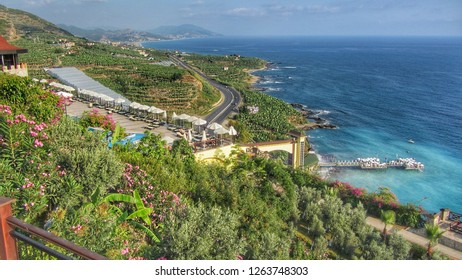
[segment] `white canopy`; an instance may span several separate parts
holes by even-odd
[[[183,120],[187,120],[190,116],[186,114],[182,114],[178,116],[178,119]]]
[[[144,111],[150,110],[149,109],[150,107],[146,105],[142,105],[137,109]]]
[[[174,111],[172,115],[172,120],[174,120],[178,118],[178,117]]]
[[[208,126],[208,128],[212,130],[215,130],[219,128],[223,128],[222,127],[220,124],[216,123],[213,123]]]
[[[65,85],[55,82],[51,82],[49,85],[54,87],[62,89],[66,91],[75,91],[75,89],[73,87]]]
[[[196,120],[192,122],[194,125],[199,126],[204,125],[208,122],[204,120],[199,118],[199,119]]]
[[[151,107],[152,108],[153,108],[151,112],[151,113],[158,114],[164,113],[165,111],[159,108]]]
[[[229,130],[225,129],[227,128],[221,127],[215,130],[214,131],[215,134],[228,134],[229,132]]]
[[[66,92],[60,91],[55,94],[68,98],[73,97],[73,94]]]
[[[186,121],[187,121],[192,123],[198,119],[198,118],[194,116],[190,116]]]
[[[237,132],[233,126],[230,126],[229,131],[229,135],[233,136],[237,135]]]
[[[202,132],[202,137],[201,141],[204,142],[208,139],[207,138],[205,130]]]
[[[137,109],[142,105],[136,102],[133,102],[128,106],[133,109]]]
[[[126,100],[122,98],[117,98],[115,101],[115,103],[124,103]]]
[[[105,101],[107,102],[111,102],[114,101],[114,98],[111,97],[103,94],[100,94],[100,98]]]

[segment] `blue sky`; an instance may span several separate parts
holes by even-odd
[[[225,35],[453,35],[462,36],[462,0],[283,0],[235,0],[231,1],[219,0],[92,0],[2,0],[1,4],[11,8],[17,8],[33,13],[54,23],[60,23],[82,27],[108,27],[146,30],[163,25],[177,25],[187,23],[195,24]]]

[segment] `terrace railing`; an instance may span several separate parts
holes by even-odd
[[[0,259],[7,260],[30,259],[52,259],[69,260],[76,259],[99,260],[105,260],[107,258],[55,235],[47,231],[18,219],[12,215],[12,205],[15,200],[10,198],[0,197]]]

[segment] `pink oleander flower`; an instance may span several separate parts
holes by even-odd
[[[82,230],[84,228],[79,224],[76,225],[71,227],[71,230],[75,232],[73,233],[77,233],[76,234]]]
[[[37,139],[35,139],[34,142],[34,146],[35,148],[42,147],[43,147],[43,143]]]
[[[129,253],[129,248],[126,248],[121,250],[121,255],[125,255],[125,254]]]
[[[34,183],[29,181],[27,181],[26,184],[25,183],[22,187],[22,189],[26,189],[30,188],[34,186]]]
[[[12,115],[11,107],[10,107],[6,105],[0,105],[0,113],[5,113],[7,115]]]

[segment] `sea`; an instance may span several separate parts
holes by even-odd
[[[423,172],[392,169],[371,171],[346,169],[331,173],[328,179],[344,181],[372,192],[386,186],[395,193],[401,203],[413,203],[421,206],[432,214],[442,208],[448,208],[456,212],[462,213],[462,37],[219,37],[143,43],[144,47],[210,55],[222,55],[237,54],[262,58],[270,63],[267,69],[253,73],[261,78],[255,86],[267,93],[290,103],[299,103],[317,111],[321,117],[336,125],[338,129],[319,129],[307,131],[311,145],[319,155],[340,160],[353,160],[357,158],[377,157],[384,161],[400,157],[413,158],[425,165]]]

